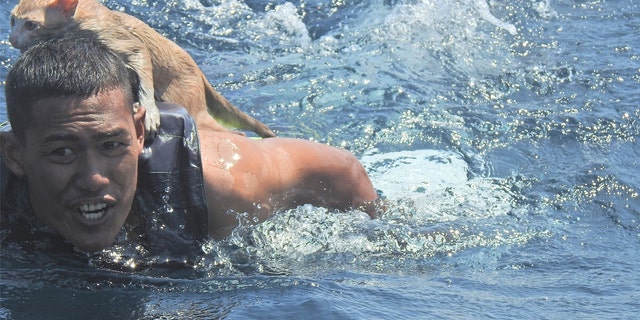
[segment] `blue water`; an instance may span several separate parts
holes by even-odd
[[[252,318],[387,319],[424,318],[637,319],[640,304],[640,4],[633,0],[421,0],[277,1],[235,0],[139,1],[109,0],[107,6],[139,17],[188,50],[217,89],[236,104],[277,131],[279,135],[309,139],[349,149],[362,159],[377,188],[390,202],[389,212],[375,221],[358,212],[337,213],[308,206],[284,212],[261,225],[240,227],[228,240],[205,244],[206,254],[189,269],[172,268],[153,258],[140,259],[121,248],[110,248],[97,257],[62,251],[46,253],[5,246],[0,261],[0,318],[19,319],[175,319]],[[0,75],[3,79],[19,53],[8,45],[8,21],[0,25]],[[1,13],[7,17],[13,2],[0,5]],[[0,120],[7,116],[0,108]]]

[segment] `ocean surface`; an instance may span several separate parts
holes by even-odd
[[[41,252],[3,245],[0,258],[0,319],[568,319],[634,319],[640,313],[640,2],[633,0],[315,0],[285,1],[229,0],[107,0],[106,6],[137,16],[190,52],[217,89],[242,109],[269,125],[281,136],[309,139],[348,149],[362,159],[379,193],[389,201],[389,211],[374,221],[361,212],[336,212],[308,205],[281,213],[261,225],[240,227],[226,240],[204,244],[206,255],[184,269],[157,257],[139,258],[118,247],[90,256],[67,251]],[[9,13],[16,1],[0,3],[0,78],[2,82],[20,54],[8,44]],[[0,120],[6,120],[4,89],[0,94]]]

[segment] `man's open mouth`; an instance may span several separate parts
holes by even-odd
[[[99,203],[95,204],[84,204],[80,205],[79,210],[81,214],[85,219],[90,221],[97,220],[103,217],[106,213],[109,205],[105,203]]]

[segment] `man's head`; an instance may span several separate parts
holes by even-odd
[[[7,111],[14,134],[20,138],[24,138],[24,132],[29,123],[34,104],[38,101],[49,98],[76,96],[81,97],[88,97],[105,90],[120,89],[125,93],[126,97],[134,102],[138,102],[139,80],[135,72],[124,65],[119,57],[100,42],[93,35],[81,32],[76,34],[70,34],[60,38],[53,39],[32,48],[23,54],[9,73],[6,80],[6,91]]]
[[[77,247],[87,251],[99,250],[110,245],[126,220],[132,204],[137,182],[137,164],[144,140],[144,108],[133,108],[137,82],[118,56],[90,36],[73,36],[48,41],[35,46],[23,54],[7,77],[6,86],[7,107],[13,133],[2,133],[2,159],[14,174],[26,177],[31,205],[37,218],[59,233]]]

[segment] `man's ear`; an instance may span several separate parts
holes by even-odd
[[[18,176],[25,176],[24,163],[23,165],[24,158],[23,149],[22,145],[15,135],[11,132],[0,132],[0,150],[2,159],[5,163],[11,172]]]
[[[134,107],[134,114],[133,118],[136,131],[136,137],[140,145],[143,146],[144,144],[144,140],[146,133],[145,125],[146,109],[138,103]]]

